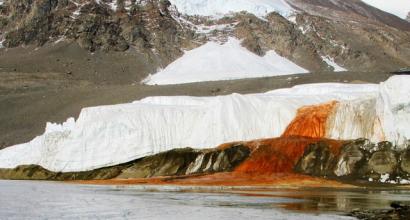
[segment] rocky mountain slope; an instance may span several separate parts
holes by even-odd
[[[315,0],[307,1],[292,0],[282,1],[272,1],[272,5],[264,5],[258,2],[250,4],[246,0],[241,4],[221,1],[222,11],[209,11],[212,5],[202,7],[210,2],[202,0],[194,7],[189,1],[144,0],[140,1],[108,0],[95,1],[91,0],[54,0],[50,1],[38,0],[5,0],[0,7],[0,37],[3,47],[14,48],[26,45],[35,45],[41,50],[47,45],[53,47],[56,42],[74,43],[90,53],[98,51],[128,53],[138,54],[135,59],[147,67],[129,70],[121,70],[116,72],[133,71],[142,76],[155,73],[157,68],[163,68],[183,55],[184,51],[199,47],[209,41],[224,43],[230,36],[242,40],[242,45],[255,54],[262,56],[271,50],[309,71],[334,71],[336,65],[351,71],[388,71],[409,66],[410,48],[410,23],[356,0],[342,1]],[[9,61],[6,56],[0,64],[3,69],[12,70],[18,67],[17,62]],[[49,64],[48,71],[61,72],[61,67]],[[46,67],[40,65],[37,71],[42,72]],[[261,12],[254,8],[265,8]],[[27,52],[22,52],[16,59]],[[128,80],[136,81],[136,77]],[[239,12],[246,9],[249,12]]]

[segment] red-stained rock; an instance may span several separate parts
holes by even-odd
[[[339,141],[324,139],[301,137],[292,136],[294,137],[282,137],[273,139],[259,140],[243,144],[253,150],[249,158],[236,168],[235,172],[243,173],[262,174],[292,173],[296,164],[303,154],[308,145],[320,141],[322,141],[329,146],[332,153],[339,154],[339,148],[343,145],[344,141]]]

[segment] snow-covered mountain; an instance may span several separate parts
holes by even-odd
[[[238,94],[214,97],[151,97],[131,103],[109,106],[100,106],[83,109],[77,120],[69,119],[62,125],[49,123],[44,134],[27,143],[10,147],[0,151],[0,168],[13,168],[19,165],[39,165],[51,171],[83,171],[120,164],[143,157],[172,149],[184,147],[207,148],[228,142],[249,140],[263,138],[278,137],[283,134],[308,136],[318,138],[329,138],[346,140],[360,138],[368,138],[374,141],[391,141],[402,147],[410,137],[410,112],[409,108],[410,98],[410,76],[396,76],[379,85],[375,84],[314,84],[302,85],[287,89],[281,89],[261,94],[242,95]],[[319,123],[313,106],[323,112],[321,105],[330,105],[331,107],[324,116],[324,121]]]

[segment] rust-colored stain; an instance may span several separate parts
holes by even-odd
[[[336,106],[338,102],[336,101],[326,103],[318,105],[306,106],[298,109],[296,117],[293,120],[288,126],[282,136],[284,137],[295,136],[300,136],[316,138],[322,138],[326,136],[326,128],[327,120],[332,113],[333,113]]]
[[[292,173],[294,167],[300,158],[302,157],[305,150],[308,145],[320,141],[327,143],[330,147],[332,152],[336,155],[339,153],[339,150],[344,141],[339,141],[327,139],[292,136],[293,137],[282,137],[278,138],[261,140],[246,143],[244,144],[253,150],[249,158],[236,168],[234,172],[241,173],[246,173],[259,175],[260,174],[290,173]]]
[[[241,173],[234,173],[220,173],[197,176],[173,177],[159,177],[144,179],[122,179],[100,180],[76,181],[69,181],[70,183],[87,184],[112,185],[128,185],[132,184],[143,185],[168,185],[191,186],[244,186],[267,187],[275,186],[281,188],[289,188],[312,187],[355,188],[355,186],[338,182],[337,181],[314,177],[304,175],[294,174],[259,175],[253,175]]]
[[[89,180],[91,181],[73,181],[74,183],[87,184],[135,184],[142,185],[146,184],[155,185],[180,185],[203,186],[272,186],[285,188],[290,187],[354,187],[351,185],[345,184],[335,181],[303,175],[297,174],[293,172],[293,168],[309,144],[321,141],[326,142],[330,147],[333,154],[339,154],[340,146],[345,142],[336,140],[291,136],[293,137],[282,137],[270,139],[264,139],[246,142],[238,142],[220,145],[219,148],[228,148],[236,144],[242,144],[251,150],[251,156],[247,159],[232,172],[217,173],[211,174],[149,178],[133,179]]]

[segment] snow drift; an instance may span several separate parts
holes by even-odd
[[[265,56],[261,57],[253,53],[241,46],[240,41],[234,38],[230,38],[224,45],[216,42],[209,42],[198,48],[186,52],[183,56],[172,63],[162,70],[144,80],[145,83],[151,85],[177,84],[195,82],[210,81],[227,80],[245,78],[250,78],[270,76],[285,75],[299,73],[307,73],[308,71],[298,66],[287,59],[278,55],[272,50],[267,52]]]
[[[337,84],[333,83],[301,85],[292,88],[275,90],[267,93],[243,95],[237,94],[214,97],[149,97],[133,103],[85,108],[76,121],[69,119],[62,125],[48,123],[45,133],[28,143],[13,146],[0,151],[0,168],[13,168],[19,165],[36,164],[52,171],[83,171],[122,163],[175,148],[186,147],[204,148],[213,147],[222,143],[280,136],[295,117],[301,107],[334,101],[338,103],[328,120],[325,137],[351,139],[362,137],[378,141],[386,140],[401,144],[405,143],[410,137],[410,76],[395,76],[380,85],[372,84]]]
[[[281,14],[285,16],[290,14],[294,10],[283,0],[170,0],[171,3],[177,7],[178,11],[184,14],[191,15],[196,15],[217,17],[232,13],[244,11],[251,13],[257,16],[264,16],[271,12],[276,12]]]

